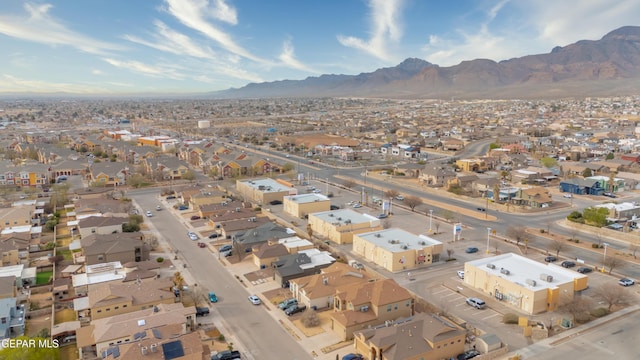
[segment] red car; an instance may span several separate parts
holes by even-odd
[[[206,244],[202,242],[198,242],[197,245],[197,246],[201,248],[205,248],[206,246]]]
[[[201,219],[201,217],[197,215],[192,215],[194,216],[191,216],[190,220],[197,220]]]

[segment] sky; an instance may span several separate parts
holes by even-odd
[[[174,93],[197,93],[241,87],[249,83],[282,80],[299,80],[323,74],[357,74],[395,65],[410,57],[422,59],[441,66],[453,66],[462,61],[483,58],[499,61],[531,54],[548,53],[554,46],[565,46],[579,40],[597,40],[612,30],[629,25],[640,26],[640,1],[630,0],[350,0],[68,0],[31,1],[0,1],[0,93],[33,92],[63,92],[83,94]]]

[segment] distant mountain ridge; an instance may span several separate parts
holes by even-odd
[[[355,75],[323,75],[302,80],[287,80],[249,84],[241,88],[210,93],[217,98],[313,97],[343,97],[438,98],[529,98],[587,96],[610,96],[640,93],[640,26],[625,26],[608,33],[599,40],[582,40],[566,46],[553,48],[550,53],[525,56],[497,62],[486,59],[469,60],[450,67],[442,67],[417,58],[408,58],[397,66],[378,69],[372,72]]]

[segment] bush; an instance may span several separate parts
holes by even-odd
[[[544,229],[540,229],[540,233],[543,234],[545,233],[545,230]]]
[[[163,257],[159,257],[155,260],[159,263],[161,263],[165,260],[164,259]]]
[[[599,318],[607,315],[608,314],[608,310],[606,308],[600,307],[595,309],[594,308],[591,312],[591,315],[594,317]]]
[[[218,337],[218,341],[224,342],[225,340],[225,336],[222,334],[221,333]]]
[[[313,327],[319,326],[320,324],[320,319],[315,310],[311,309],[307,309],[303,314],[301,321],[304,326],[308,328]]]
[[[517,324],[519,318],[517,314],[511,313],[505,313],[503,316],[503,323],[508,324]]]
[[[599,244],[597,244],[593,243],[592,245],[592,249],[593,248],[599,249],[604,247],[603,245]]]

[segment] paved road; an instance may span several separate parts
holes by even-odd
[[[204,289],[203,294],[213,289],[221,300],[212,306],[211,315],[217,317],[222,324],[225,336],[237,339],[234,343],[236,347],[243,350],[243,358],[266,360],[279,360],[283,358],[295,360],[312,359],[311,355],[300,346],[282,327],[275,323],[273,318],[267,313],[267,309],[264,305],[258,306],[252,305],[247,298],[250,294],[224,267],[208,250],[197,247],[195,241],[191,241],[187,236],[188,226],[173,215],[172,210],[154,212],[154,216],[144,220],[150,220],[160,235],[175,249],[179,251],[178,255],[180,259],[187,263],[187,269],[196,282],[197,286]],[[129,191],[128,195],[144,210],[153,209],[160,203],[158,199],[159,189],[145,189],[143,190]]]

